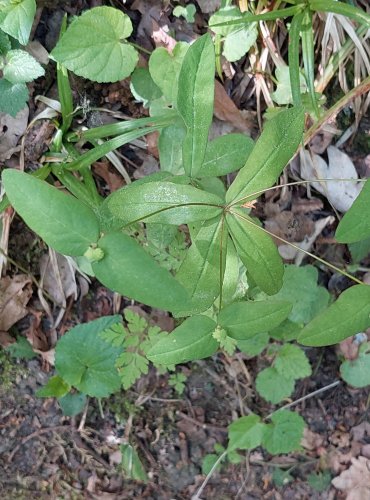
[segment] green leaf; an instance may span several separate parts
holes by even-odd
[[[190,46],[184,58],[181,68],[178,81],[177,108],[184,121],[187,131],[183,146],[183,161],[185,173],[191,177],[197,177],[202,166],[207,146],[209,129],[212,122],[213,113],[214,93],[215,55],[212,39],[209,34],[205,34]]]
[[[254,414],[250,414],[250,415],[242,417],[233,422],[228,428],[228,433],[229,441],[227,450],[232,451],[236,449],[247,450],[253,449],[261,445],[266,425],[262,423],[260,417]]]
[[[343,243],[354,243],[370,236],[370,208],[369,204],[370,190],[370,179],[368,179],[365,184],[360,193],[349,210],[340,221],[335,236],[338,242]]]
[[[131,91],[135,98],[143,103],[144,107],[148,108],[152,101],[161,97],[162,93],[160,89],[155,83],[152,78],[148,69],[146,68],[136,68],[131,76],[131,82],[130,87]]]
[[[239,274],[240,262],[233,242],[231,238],[227,235],[227,245],[224,277],[222,289],[222,297],[223,307],[228,304],[233,300],[236,293],[239,280]]]
[[[344,381],[351,385],[355,387],[361,388],[370,385],[370,356],[369,352],[370,348],[370,343],[365,344],[361,345],[357,359],[351,360],[347,360],[342,363],[340,369],[341,375]]]
[[[129,388],[139,379],[142,374],[148,374],[148,360],[138,352],[124,352],[117,357],[116,363],[121,379],[122,385],[125,390]]]
[[[190,310],[184,309],[183,313],[184,315],[202,312],[208,309],[213,303],[218,296],[220,291],[220,279],[224,278],[221,273],[220,266],[222,259],[222,272],[224,268],[227,238],[224,229],[224,222],[222,217],[216,220],[208,221],[204,223],[192,243],[176,276],[177,280],[182,284],[189,293],[192,305]]]
[[[292,265],[286,265],[284,272],[283,285],[279,292],[268,300],[272,301],[277,300],[289,301],[293,306],[289,318],[291,322],[298,323],[307,323],[319,313],[323,311],[327,306],[330,298],[329,292],[323,287],[317,285],[318,275],[318,270],[314,266],[308,265],[300,267]]]
[[[337,300],[333,304],[307,324],[298,337],[298,342],[304,345],[313,346],[323,346],[335,344],[359,332],[365,331],[370,325],[370,286],[364,285],[356,285],[343,292]]]
[[[183,142],[186,132],[183,123],[178,120],[176,123],[163,129],[160,134],[158,141],[158,147],[160,158],[160,166],[162,171],[170,172],[174,175],[183,174],[184,172],[182,161],[182,149],[178,146]]]
[[[33,21],[36,11],[36,4],[35,0],[2,0],[0,6],[0,29],[19,41],[21,45],[25,45],[28,43]]]
[[[309,5],[311,10],[314,11],[332,12],[333,13],[345,16],[365,25],[370,26],[370,15],[362,9],[354,7],[353,5],[349,5],[342,2],[338,2],[335,0],[309,0]]]
[[[286,320],[277,327],[269,331],[269,336],[274,339],[286,342],[293,340],[296,340],[301,330],[304,325],[301,323],[296,323],[289,320]]]
[[[59,398],[65,396],[69,392],[71,387],[68,383],[64,381],[62,377],[55,375],[48,380],[47,384],[36,392],[37,397],[47,397],[45,398],[54,397]]]
[[[6,62],[3,68],[3,74],[4,78],[14,84],[31,82],[39,77],[44,75],[45,72],[41,65],[30,55],[26,51],[20,50],[10,50],[6,55]]]
[[[99,239],[98,246],[103,250],[105,255],[103,259],[92,264],[96,277],[106,286],[122,295],[151,306],[170,311],[176,311],[188,305],[189,297],[186,291],[173,277],[169,272],[162,268],[131,238],[125,234],[118,232],[112,232]]]
[[[272,367],[269,367],[259,372],[256,378],[256,388],[259,394],[266,400],[274,404],[276,404],[289,397],[293,392],[295,383],[294,379],[285,377],[278,372],[276,368]]]
[[[348,245],[349,250],[351,254],[352,260],[357,263],[359,263],[366,257],[367,257],[370,252],[370,237],[369,237],[365,239]]]
[[[218,348],[218,343],[212,336],[217,324],[211,319],[205,316],[192,316],[186,320],[170,334],[165,338],[161,340],[152,347],[147,354],[148,359],[153,362],[164,365],[172,365],[205,358],[215,353]]]
[[[9,36],[0,29],[0,53],[1,55],[5,55],[7,52],[11,50],[11,43],[9,37]]]
[[[330,487],[331,483],[332,477],[329,471],[327,470],[322,471],[324,472],[314,473],[314,472],[309,474],[307,478],[307,482],[311,488],[315,491],[319,492],[323,492]]]
[[[85,406],[86,402],[86,395],[81,393],[77,393],[73,394],[69,393],[64,396],[60,398],[58,398],[58,402],[65,416],[71,416],[69,417],[75,416],[82,412]]]
[[[55,363],[56,369],[59,374],[66,382],[75,387],[81,392],[93,397],[105,397],[119,390],[120,386],[120,378],[114,365],[118,355],[122,352],[121,348],[113,346],[100,337],[99,333],[122,320],[119,315],[103,317],[88,323],[78,325],[65,334],[57,343],[55,355]]]
[[[189,44],[182,42],[178,42],[173,49],[172,54],[168,52],[168,50],[162,47],[156,48],[152,53],[149,60],[149,70],[152,77],[157,86],[161,89],[165,98],[174,105],[176,105],[178,81],[182,63],[186,53],[189,48]]]
[[[137,481],[148,482],[148,478],[145,470],[135,449],[129,444],[122,444],[120,447],[121,455],[122,453],[121,466],[127,479],[131,479]]]
[[[272,478],[274,485],[278,487],[279,488],[281,488],[285,486],[291,482],[294,481],[294,477],[290,474],[289,470],[284,470],[276,467],[273,471]]]
[[[212,469],[219,458],[219,455],[213,454],[208,454],[203,458],[202,463],[202,474],[207,475]],[[221,466],[221,463],[219,463],[216,468],[216,470],[220,470]]]
[[[281,375],[286,378],[295,379],[303,378],[311,375],[312,371],[309,361],[302,349],[295,345],[289,344],[284,344],[278,352],[278,354],[274,362],[274,367],[278,372]]]
[[[213,338],[216,339],[219,344],[220,349],[223,349],[230,357],[234,354],[236,347],[237,341],[231,337],[227,335],[227,331],[219,326],[217,326],[213,334]]]
[[[288,162],[292,157],[296,151],[302,138],[304,122],[304,112],[302,108],[292,108],[287,110],[281,111],[273,118],[267,122],[262,133],[248,158],[246,163],[239,173],[227,192],[226,201],[229,203],[234,203],[240,200],[255,199],[260,191],[268,188],[272,186]]]
[[[226,329],[230,336],[238,340],[244,340],[253,337],[255,334],[267,332],[271,329],[277,326],[289,315],[292,305],[288,302],[260,302],[238,302],[230,304],[221,310],[218,319],[219,324]]]
[[[263,445],[269,453],[274,454],[272,455],[292,452],[300,449],[300,444],[303,434],[305,423],[302,417],[297,414],[297,413],[285,410],[279,410],[273,414],[271,418],[272,424],[268,425],[265,431],[263,439]]]
[[[302,102],[301,96],[302,88],[301,90],[302,81],[301,83],[300,62],[300,49],[299,44],[300,38],[300,34],[304,13],[302,12],[293,16],[293,17],[289,31],[289,47],[288,51],[289,67],[289,80],[290,86],[286,90],[286,95],[291,98],[286,103],[293,101],[294,106],[301,106]],[[273,97],[278,104],[279,102],[276,96],[278,89],[278,87],[275,92],[275,97]],[[276,71],[276,75],[278,73],[278,69],[282,69],[279,66]]]
[[[116,82],[129,76],[133,71],[138,61],[138,52],[124,40],[132,34],[132,24],[130,18],[118,9],[103,6],[88,10],[74,20],[68,28],[51,53],[51,57],[79,76],[98,82]]]
[[[18,112],[25,108],[27,102],[29,97],[27,86],[24,84],[13,84],[4,79],[0,79],[0,111],[7,113],[14,117],[16,116]]]
[[[255,334],[247,339],[237,341],[237,346],[240,351],[250,356],[256,356],[262,352],[266,348],[269,343],[269,335],[267,332]]]
[[[284,268],[283,263],[276,246],[269,235],[242,211],[235,209],[226,215],[226,219],[229,230],[239,256],[249,273],[260,288],[265,292],[270,295],[276,294],[282,286],[283,280]]]
[[[254,141],[246,135],[237,133],[233,133],[221,136],[208,143],[202,167],[199,176],[203,178],[206,177],[219,177],[240,169],[245,163],[254,145]]]
[[[313,25],[312,13],[307,7],[303,12],[301,28],[302,48],[302,56],[305,75],[311,101],[312,108],[317,116],[318,114],[318,107],[315,92],[315,86],[314,82],[315,78],[315,55]]]
[[[196,12],[196,8],[194,4],[190,4],[185,7],[180,6],[176,6],[173,11],[173,15],[176,17],[180,17],[181,16],[185,18],[187,22],[192,23],[194,22],[194,16]]]
[[[49,245],[61,254],[82,256],[90,245],[98,241],[99,235],[99,226],[97,218],[90,208],[75,198],[62,192],[46,182],[14,169],[6,169],[1,176],[8,197],[14,208],[30,228],[34,231]]]
[[[17,341],[11,344],[5,348],[7,352],[9,352],[12,357],[24,359],[34,359],[37,355],[33,350],[31,345],[26,338],[21,336],[17,336]]]
[[[292,103],[293,98],[292,93],[293,90],[290,79],[290,68],[287,66],[278,66],[276,69],[275,74],[277,81],[277,86],[275,91],[271,95],[272,99],[279,105],[284,105]],[[307,91],[307,87],[303,75],[299,72],[298,94],[300,100],[301,93],[305,93]]]
[[[139,220],[144,221],[178,225],[213,218],[222,212],[223,200],[214,195],[190,186],[176,184],[172,182],[152,182],[143,184],[134,183],[111,194],[102,205],[101,210],[108,209],[113,215],[122,221],[123,227]]]

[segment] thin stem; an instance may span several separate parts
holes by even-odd
[[[244,217],[240,214],[236,212],[230,211],[230,213],[236,216],[264,232],[284,243],[294,248],[299,251],[301,251],[307,255],[320,262],[326,266],[347,277],[353,281],[364,286],[363,282],[352,275],[334,265],[333,265],[317,256],[286,240],[278,236],[264,228],[256,224],[248,218]]]
[[[204,489],[208,483],[214,472],[223,459],[225,458],[227,454],[227,450],[225,450],[219,457],[207,475],[205,479],[200,487],[196,493],[192,498],[192,500],[200,500],[200,497]]]
[[[152,52],[148,50],[133,42],[128,42],[126,41],[127,44],[132,46],[137,49],[145,53],[146,54],[151,55],[152,53]]]

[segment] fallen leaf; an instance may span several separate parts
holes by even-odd
[[[306,449],[312,451],[317,449],[321,447],[324,441],[322,436],[321,435],[310,430],[306,427],[304,430],[303,437],[301,441],[301,445]]]
[[[357,358],[358,356],[359,348],[360,346],[358,342],[354,342],[354,336],[352,336],[339,343],[339,350],[346,360],[353,360]]]
[[[352,428],[351,432],[355,441],[360,441],[366,436],[370,437],[370,423],[366,421],[365,421],[360,424]]]
[[[93,163],[93,172],[103,179],[106,183],[110,191],[113,192],[121,188],[124,184],[123,178],[115,171],[114,171],[109,168],[109,163],[105,161],[102,161]]]
[[[16,152],[20,150],[20,146],[17,147],[18,142],[25,132],[27,127],[29,113],[28,106],[22,110],[14,117],[11,116],[5,113],[0,113],[0,161],[4,161],[8,159]]]
[[[249,119],[244,118],[242,113],[236,106],[232,100],[228,95],[222,84],[216,80],[215,83],[215,91],[214,114],[219,120],[224,121],[230,122],[234,127],[241,131],[246,132],[250,135],[254,127],[254,120],[251,116]]]
[[[338,489],[347,493],[346,500],[364,500],[370,498],[370,460],[362,456],[351,459],[352,464],[348,469],[344,471],[337,477],[332,480],[333,486]]]
[[[67,258],[51,249],[49,249],[49,255],[46,254],[42,256],[40,263],[40,272],[43,279],[43,287],[58,305],[65,307],[66,301],[69,297],[73,297],[75,301],[78,295],[75,275],[75,271],[69,262]]]
[[[27,315],[28,313],[27,305],[32,295],[32,290],[31,279],[26,275],[16,275],[11,278],[7,276],[0,280],[0,331],[7,331],[18,321]]]
[[[202,12],[206,14],[215,12],[215,11],[221,7],[221,0],[197,0],[197,2]]]

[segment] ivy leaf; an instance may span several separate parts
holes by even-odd
[[[238,340],[242,340],[250,338],[256,334],[266,332],[280,324],[289,314],[291,309],[291,304],[287,302],[257,302],[236,302],[229,305],[222,309],[219,315],[218,320],[220,325],[225,328],[230,336]]]
[[[190,46],[184,58],[179,75],[177,101],[177,109],[184,121],[187,131],[183,144],[183,163],[186,174],[191,177],[197,177],[201,169],[207,146],[209,129],[212,122],[214,97],[214,83],[215,61],[214,45],[209,34],[205,34]]]
[[[26,51],[20,50],[10,50],[6,55],[6,63],[3,69],[3,74],[4,78],[14,84],[31,82],[39,77],[44,75],[45,72],[41,65],[30,55]]]
[[[274,404],[278,403],[292,394],[295,383],[293,378],[288,378],[282,375],[273,367],[268,367],[259,373],[256,378],[256,388],[260,395],[266,400]]]
[[[138,52],[124,40],[132,34],[132,24],[130,18],[118,9],[103,6],[88,10],[74,20],[68,28],[51,53],[51,57],[79,76],[98,82],[116,82],[129,76],[135,68],[138,60]]]
[[[370,326],[370,286],[364,285],[356,285],[344,291],[336,301],[304,327],[298,337],[298,342],[304,345],[317,346],[333,345],[341,341],[350,336],[363,331]]]
[[[335,236],[338,242],[343,243],[354,243],[370,236],[370,211],[368,202],[370,194],[370,179],[368,179],[365,184],[360,193],[349,210],[341,220],[337,228]]]
[[[65,396],[69,392],[71,387],[68,383],[64,381],[62,377],[57,375],[50,378],[45,386],[38,390],[35,394],[39,397],[47,397],[45,398],[54,397],[59,398]]]
[[[297,379],[309,376],[312,372],[310,364],[304,352],[297,346],[290,344],[284,344],[279,351],[277,356],[274,362],[274,366],[280,375],[286,378]]]
[[[99,336],[100,332],[121,321],[121,317],[119,315],[103,317],[85,324],[78,325],[65,334],[57,343],[56,350],[55,366],[58,373],[66,382],[75,387],[83,393],[93,397],[105,397],[119,390],[121,384],[118,372],[114,365],[117,358],[122,351],[120,347],[114,347]]]
[[[33,21],[36,11],[36,4],[35,0],[2,0],[0,7],[0,29],[9,35],[18,40],[21,45],[25,45],[28,43]]]
[[[284,453],[288,453],[300,449],[300,444],[303,434],[305,423],[302,417],[296,413],[285,410],[279,410],[273,414],[271,418],[272,424],[267,425],[263,437],[263,445],[269,453],[274,455]]]
[[[183,363],[196,359],[202,359],[212,355],[218,350],[218,343],[213,337],[213,333],[216,327],[216,323],[211,319],[205,316],[192,316],[186,320],[170,334],[158,342],[148,351],[147,355],[148,359],[154,363],[164,365],[169,365]]]
[[[12,169],[6,169],[2,174],[2,180],[8,197],[14,208],[30,228],[34,231],[49,245],[61,254],[81,256],[86,252],[90,245],[97,242],[99,235],[99,223],[93,211],[83,203],[77,199],[60,191],[46,182],[18,170]]]
[[[262,133],[247,160],[246,164],[239,172],[236,178],[227,192],[226,199],[228,203],[243,199],[243,202],[257,197],[256,193],[272,186],[288,162],[294,154],[302,139],[304,122],[304,113],[303,108],[294,108],[296,107],[279,112],[279,113],[267,122]]]
[[[261,445],[266,426],[266,424],[262,423],[260,417],[254,414],[250,414],[250,415],[242,417],[233,422],[228,428],[228,436],[229,438],[228,451],[232,451],[236,449],[242,449],[251,450]]]
[[[13,84],[4,79],[0,79],[0,111],[8,114],[14,117],[16,116],[18,112],[25,108],[29,97],[27,86],[24,84]]]
[[[370,385],[370,343],[366,343],[360,346],[358,357],[353,360],[347,360],[343,362],[340,368],[341,375],[344,381],[351,385],[355,387],[361,388]]]

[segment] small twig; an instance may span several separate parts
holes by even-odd
[[[81,433],[84,428],[84,427],[86,420],[89,403],[89,399],[87,396],[87,399],[82,417],[81,418],[77,431]]]
[[[211,478],[214,472],[223,459],[225,458],[227,454],[227,450],[225,450],[219,457],[213,466],[200,487],[196,493],[192,498],[191,500],[200,500],[200,496]]]
[[[215,425],[204,423],[197,420],[180,411],[176,411],[176,415],[177,415],[186,420],[203,429],[213,429],[222,432],[226,433],[228,432],[226,428],[217,426]]]

